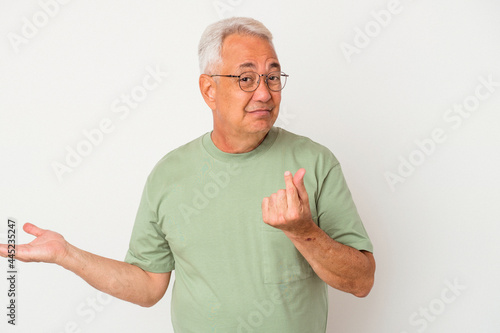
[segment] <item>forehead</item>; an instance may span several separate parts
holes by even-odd
[[[226,37],[223,43],[221,52],[222,64],[223,68],[257,70],[261,67],[265,67],[267,69],[280,69],[280,65],[275,51],[272,45],[266,40],[260,37],[244,35],[234,34]]]

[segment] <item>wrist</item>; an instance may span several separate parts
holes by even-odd
[[[317,239],[318,235],[318,231],[322,230],[316,225],[312,219],[311,219],[306,222],[302,224],[299,228],[295,228],[294,230],[284,230],[285,235],[289,238],[294,241],[311,241]]]
[[[72,270],[72,264],[76,261],[78,249],[74,246],[69,243],[66,242],[66,243],[62,250],[54,262],[55,263],[60,266],[66,269],[71,270]]]

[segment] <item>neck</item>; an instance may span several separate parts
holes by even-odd
[[[214,130],[211,135],[211,138],[216,147],[222,151],[228,153],[236,154],[249,152],[253,150],[259,146],[265,138],[269,131],[253,133],[249,134],[227,135],[226,133],[222,133],[214,128]]]

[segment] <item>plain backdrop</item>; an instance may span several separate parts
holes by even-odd
[[[212,129],[211,113],[198,90],[197,44],[205,26],[226,16],[249,16],[261,20],[273,33],[282,68],[290,77],[283,94],[281,113],[276,125],[308,137],[330,148],[340,161],[361,216],[374,243],[377,268],[375,285],[369,297],[362,299],[330,289],[329,332],[353,333],[474,332],[500,332],[499,279],[500,155],[500,3],[494,0],[306,1],[221,0],[217,1],[60,0],[22,1],[0,0],[0,235],[5,243],[8,217],[17,219],[17,241],[22,244],[34,238],[20,230],[25,221],[59,232],[74,245],[103,256],[123,261],[144,182],[152,167],[164,154]],[[0,261],[0,332],[172,332],[170,317],[171,286],[162,300],[152,308],[143,308],[101,294],[70,272],[51,264],[17,264],[17,326],[7,325],[7,260]],[[156,81],[147,78],[147,90],[143,80],[156,71]]]

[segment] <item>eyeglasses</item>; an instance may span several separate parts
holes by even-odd
[[[280,91],[285,87],[287,79],[290,76],[280,71],[273,71],[267,74],[259,74],[255,72],[249,71],[250,72],[245,72],[239,75],[209,75],[212,77],[216,76],[225,77],[238,78],[238,82],[241,89],[246,92],[252,92],[256,90],[259,86],[261,77],[265,77],[266,84],[270,90],[275,92]]]

